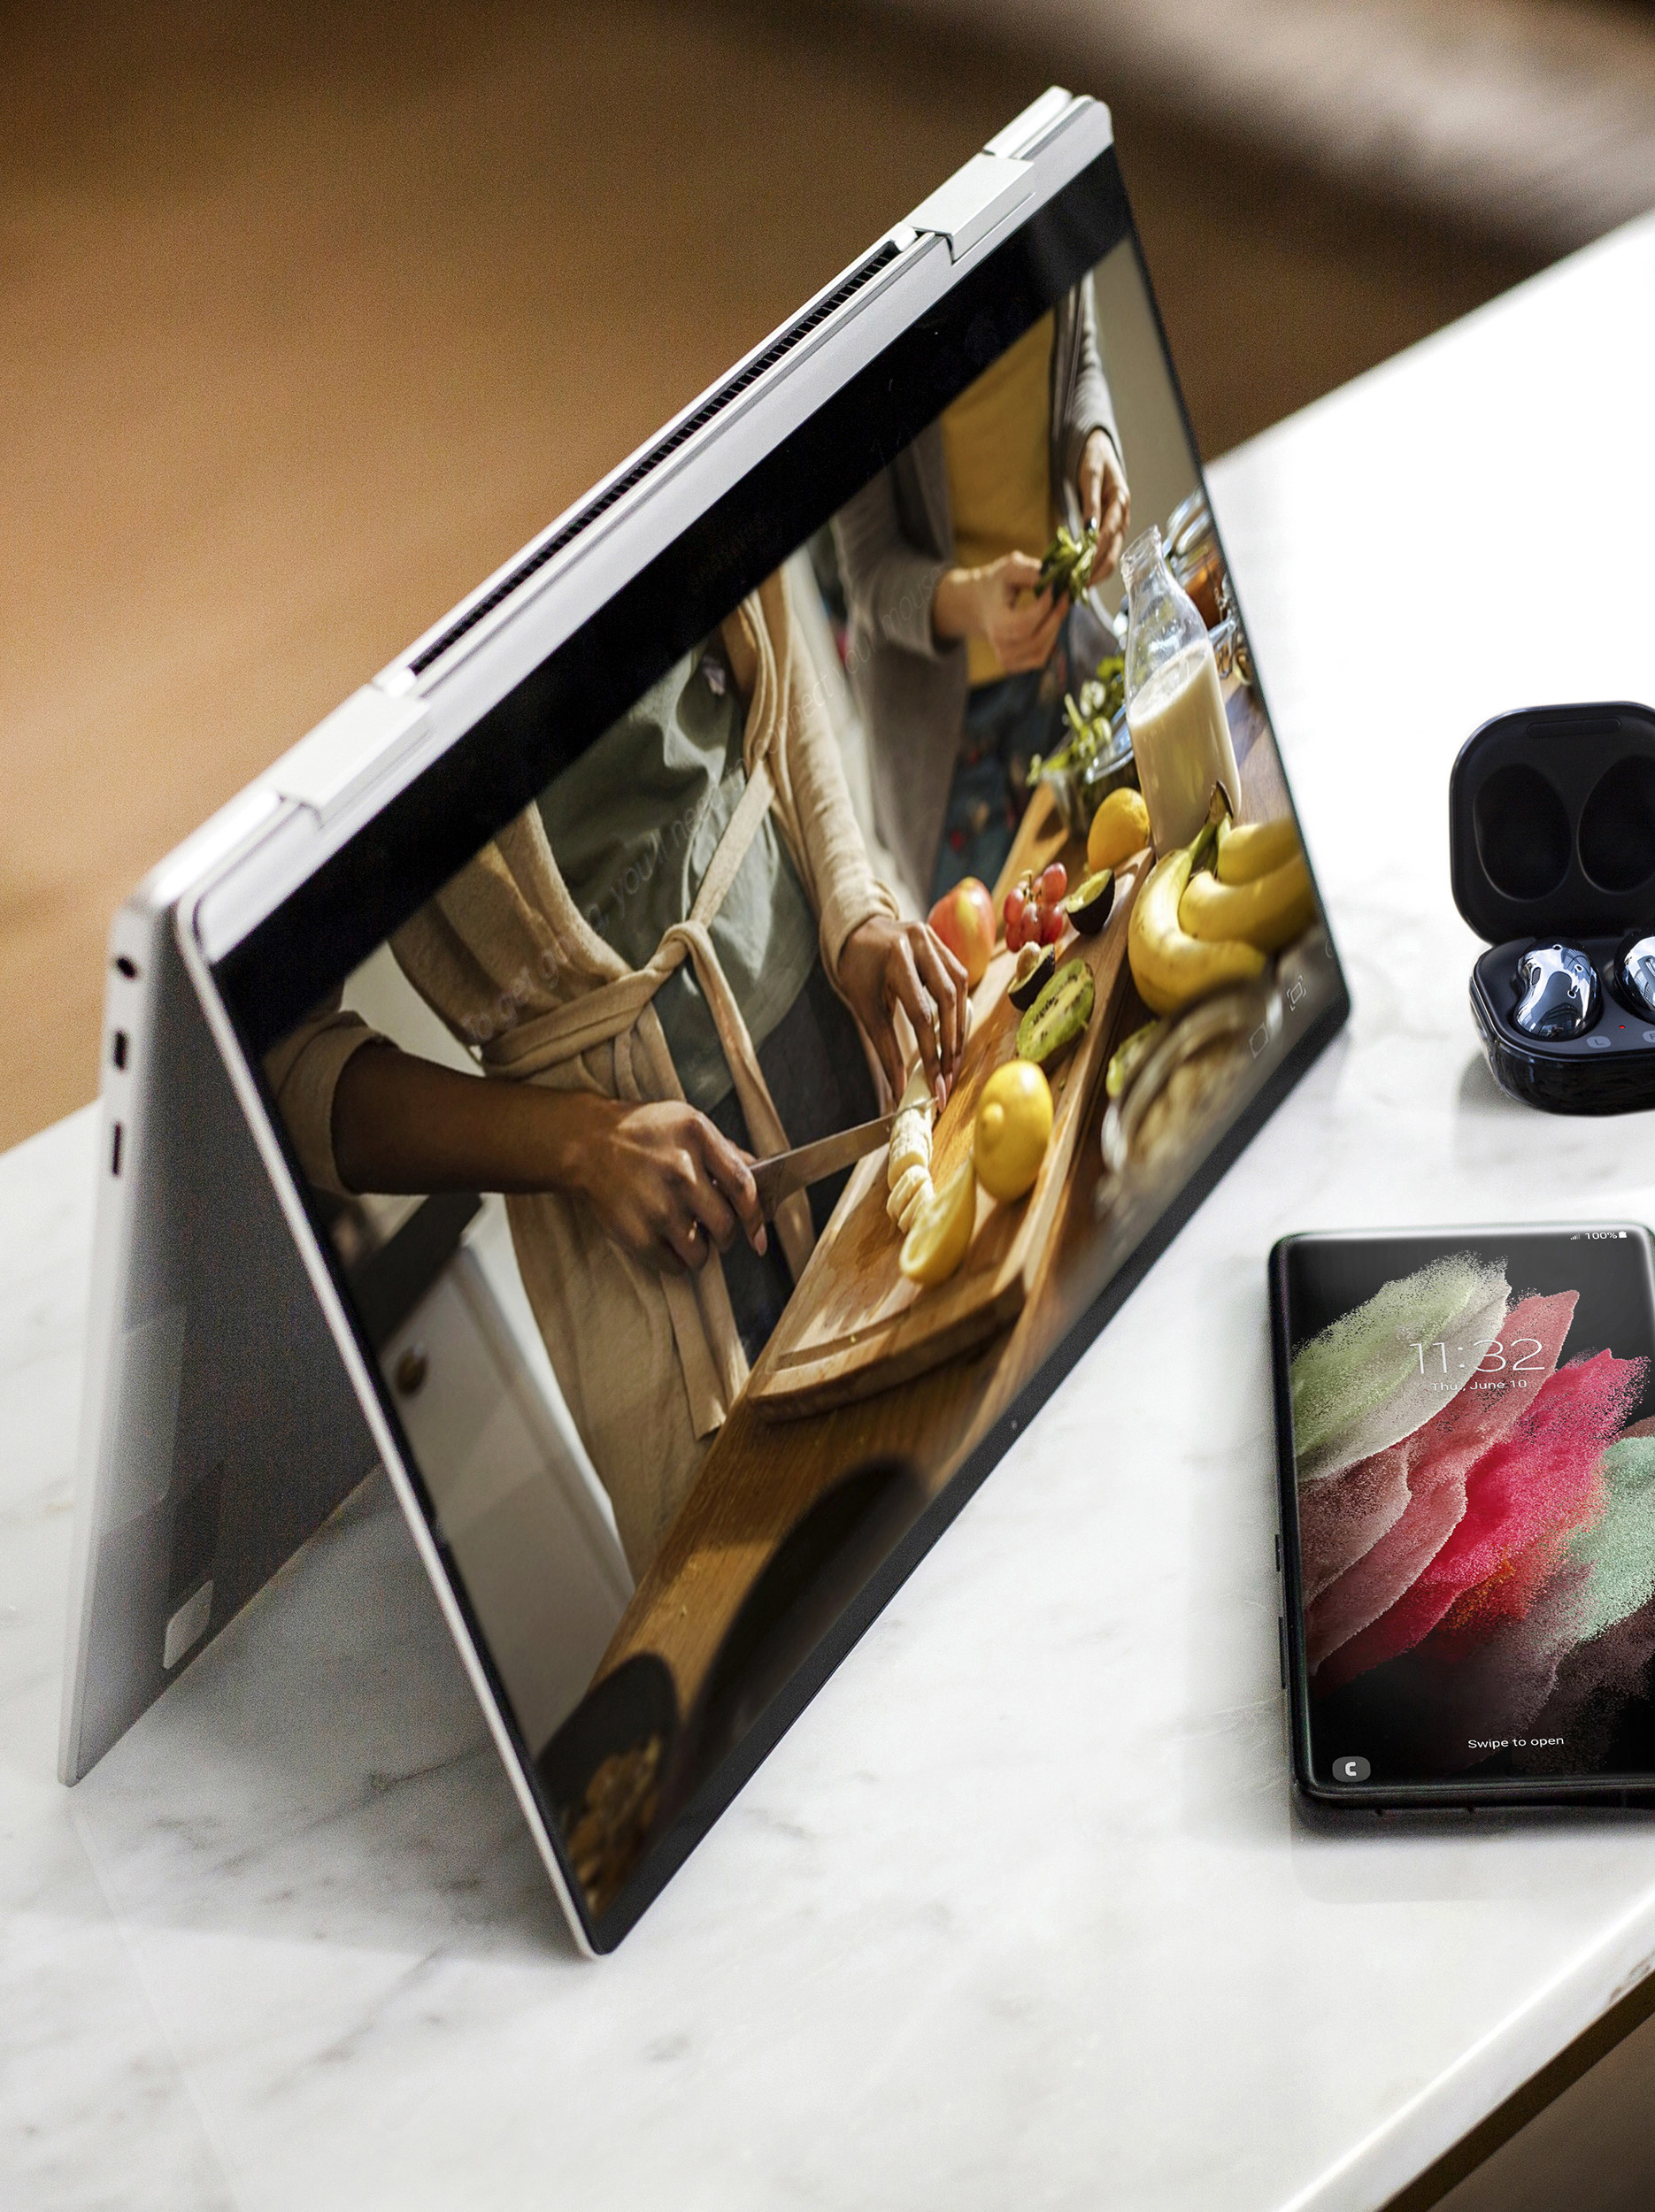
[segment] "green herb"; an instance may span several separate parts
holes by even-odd
[[[1077,603],[1088,589],[1099,541],[1099,531],[1095,524],[1085,525],[1078,540],[1065,525],[1059,525],[1055,537],[1042,560],[1036,589],[1065,592],[1072,603]]]

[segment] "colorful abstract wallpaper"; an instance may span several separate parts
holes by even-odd
[[[1655,1420],[1645,1417],[1651,1376],[1648,1240],[1640,1230],[1525,1235],[1521,1252],[1443,1251],[1380,1286],[1296,1346],[1290,1374],[1305,1631],[1317,1770],[1351,1753],[1369,1759],[1375,1780],[1426,1780],[1480,1770],[1493,1775],[1643,1773],[1655,1763],[1648,1678],[1655,1651]],[[1397,1245],[1370,1246],[1397,1264]]]

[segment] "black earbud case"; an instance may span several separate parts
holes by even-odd
[[[1655,1107],[1655,1016],[1619,976],[1619,956],[1632,936],[1655,933],[1655,711],[1633,703],[1528,709],[1499,717],[1480,728],[1463,747],[1450,778],[1451,890],[1460,915],[1491,947],[1474,966],[1469,991],[1473,1013],[1497,1082],[1513,1097],[1553,1112],[1599,1115]],[[1530,949],[1555,944],[1578,949],[1597,971],[1598,1006],[1595,1022],[1577,1038],[1543,1039],[1525,1033],[1512,1019],[1522,996],[1518,964]]]

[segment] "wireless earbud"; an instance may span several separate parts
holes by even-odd
[[[1599,1003],[1599,988],[1596,968],[1582,951],[1561,943],[1533,947],[1518,962],[1518,984],[1522,995],[1512,1017],[1514,1025],[1530,1036],[1554,1041],[1581,1036],[1596,1020]]]

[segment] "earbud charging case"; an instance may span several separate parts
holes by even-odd
[[[1450,815],[1452,892],[1459,914],[1490,947],[1474,964],[1470,986],[1471,1007],[1495,1079],[1512,1096],[1555,1113],[1608,1114],[1655,1107],[1655,1017],[1619,989],[1615,957],[1630,931],[1655,929],[1655,710],[1632,703],[1525,709],[1499,717],[1480,728],[1465,744],[1451,773]],[[1518,961],[1531,946],[1555,941],[1578,946],[1597,969],[1601,1004],[1595,1025],[1579,1038],[1550,1041],[1526,1035],[1511,1019],[1520,999]]]

